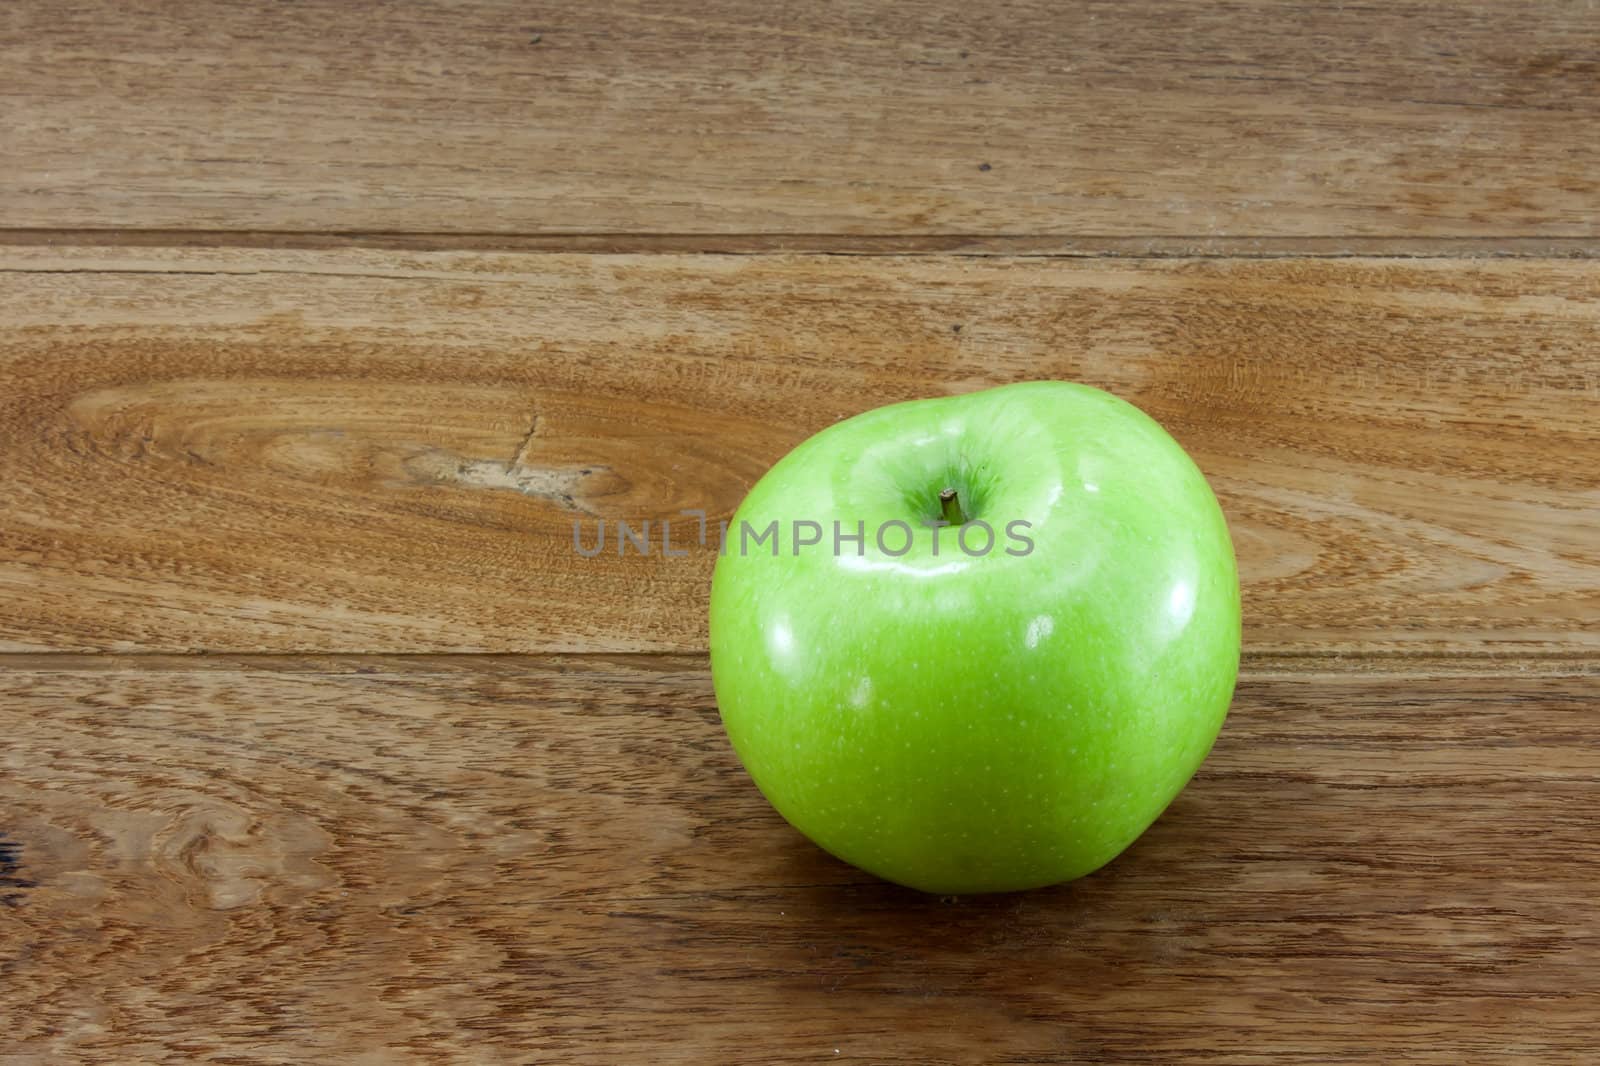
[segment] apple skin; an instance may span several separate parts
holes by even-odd
[[[1099,389],[1062,382],[1026,382],[962,396],[905,402],[864,413],[821,431],[786,455],[756,484],[735,514],[715,571],[710,604],[711,665],[717,702],[732,746],[760,790],[787,821],[830,854],[888,880],[939,895],[1023,890],[1074,879],[1103,866],[1130,845],[1172,801],[1206,757],[1223,723],[1237,676],[1241,635],[1240,593],[1233,547],[1221,508],[1195,463],[1159,425],[1134,406]],[[988,522],[997,538],[989,553],[969,556],[958,548],[954,529],[939,529],[939,556],[931,554],[940,491],[954,487],[967,520]],[[911,550],[897,558],[879,549],[874,530],[894,519],[916,531]],[[780,550],[740,543],[741,521],[758,532],[777,519]],[[793,521],[815,521],[824,528],[823,543],[796,549]],[[834,554],[833,521],[848,535],[864,522],[864,550],[846,540]],[[1007,523],[1026,520],[1032,551],[1007,538]],[[893,552],[905,541],[898,527],[886,527],[885,544]],[[975,525],[968,544],[976,551],[984,541]]]

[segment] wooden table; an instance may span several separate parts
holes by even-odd
[[[0,13],[0,913],[0,1062],[46,1063],[1594,1063],[1600,1042],[1600,19],[1591,3],[850,3],[188,4],[16,1]],[[1246,659],[1232,715],[1212,759],[1159,823],[1114,865],[1073,885],[1008,897],[937,899],[879,883],[818,853],[764,805],[722,739],[704,655],[711,555],[582,558],[571,550],[572,522],[728,514],[767,465],[811,432],[872,405],[1031,378],[1083,379],[1134,399],[1189,447],[1219,493],[1238,541],[1246,604]]]

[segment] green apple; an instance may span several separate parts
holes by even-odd
[[[710,605],[711,660],[717,701],[731,743],[759,789],[792,825],[833,855],[888,880],[938,894],[1020,890],[1074,879],[1107,864],[1143,832],[1187,783],[1213,745],[1230,703],[1240,658],[1240,598],[1235,559],[1224,516],[1196,464],[1158,424],[1134,406],[1096,388],[1060,382],[1026,382],[967,395],[894,404],[835,424],[797,446],[757,483],[731,520],[716,567]]]

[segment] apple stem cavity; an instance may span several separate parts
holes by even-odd
[[[953,488],[946,488],[940,492],[939,496],[942,518],[952,526],[961,526],[967,524],[967,519],[961,508],[957,491]]]

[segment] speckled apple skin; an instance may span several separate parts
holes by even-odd
[[[1232,543],[1218,502],[1194,462],[1158,424],[1132,405],[1090,386],[1032,381],[967,395],[895,404],[834,424],[798,446],[759,480],[736,513],[714,576],[710,609],[711,664],[717,701],[731,743],[759,789],[790,824],[830,853],[880,877],[934,894],[1026,890],[1081,877],[1115,858],[1151,824],[1193,776],[1221,729],[1236,681],[1241,637],[1240,592]],[[968,519],[989,523],[997,540],[989,553],[967,556],[944,528],[936,558],[927,521],[939,514],[938,493],[954,487]],[[894,558],[876,544],[876,527],[896,518],[916,528],[912,551]],[[781,543],[740,550],[740,521],[758,531],[777,519]],[[795,550],[790,523],[800,518],[823,526],[823,543]],[[834,553],[833,521],[849,535],[861,521],[867,534],[863,554],[848,540]],[[1007,524],[1020,519],[1033,548],[1005,535]],[[885,546],[896,551],[905,538],[889,526]],[[982,548],[981,530],[974,525],[967,546]]]

